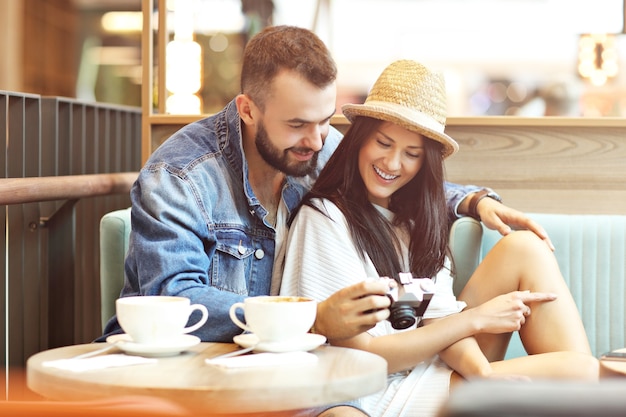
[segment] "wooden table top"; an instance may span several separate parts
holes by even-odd
[[[381,357],[364,351],[328,346],[322,346],[312,351],[319,359],[315,365],[264,367],[260,368],[226,369],[207,365],[204,360],[239,348],[236,344],[220,343],[201,343],[176,356],[157,358],[157,363],[75,372],[44,366],[43,362],[71,357],[101,348],[103,344],[89,344],[68,346],[39,352],[27,360],[27,384],[30,389],[48,399],[63,401],[81,401],[133,395],[157,397],[217,414],[268,412],[308,408],[347,401],[379,391],[387,385],[387,362]],[[116,348],[108,353],[121,353]]]

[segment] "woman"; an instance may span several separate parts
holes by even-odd
[[[386,390],[360,400],[360,406],[372,416],[410,415],[421,416],[435,415],[453,383],[472,378],[559,378],[597,380],[599,363],[592,355],[579,314],[549,247],[530,231],[519,231],[503,237],[477,268],[457,300],[452,291],[451,261],[448,255],[448,222],[445,209],[443,160],[458,149],[456,142],[445,134],[445,89],[442,76],[415,62],[402,59],[385,68],[363,105],[345,105],[342,110],[352,125],[293,219],[287,244],[281,292],[323,299],[338,289],[365,279],[392,277],[390,284],[402,294],[405,287],[396,283],[400,272],[433,279],[436,291],[420,325],[404,330],[395,330],[387,320],[368,331],[348,339],[328,340],[331,344],[366,350],[383,356],[389,364],[389,382]],[[518,330],[529,356],[503,361],[511,333]]]

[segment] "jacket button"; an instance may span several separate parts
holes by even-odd
[[[264,251],[261,249],[257,249],[255,252],[255,257],[260,260],[261,259],[264,257]]]

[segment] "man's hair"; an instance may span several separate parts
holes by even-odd
[[[241,92],[247,95],[263,110],[266,99],[271,90],[272,82],[281,70],[293,71],[321,89],[335,81],[337,74],[337,68],[329,50],[319,37],[309,30],[297,27],[284,25],[267,27],[251,39],[245,47],[241,75]]]

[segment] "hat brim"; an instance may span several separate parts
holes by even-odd
[[[421,112],[410,109],[404,106],[386,102],[376,102],[370,101],[363,104],[346,104],[342,106],[342,111],[345,117],[351,122],[358,116],[364,116],[394,123],[408,130],[421,134],[430,139],[440,142],[443,146],[443,158],[446,158],[456,152],[459,148],[458,143],[453,139],[442,131],[440,124],[436,122],[433,118]]]

